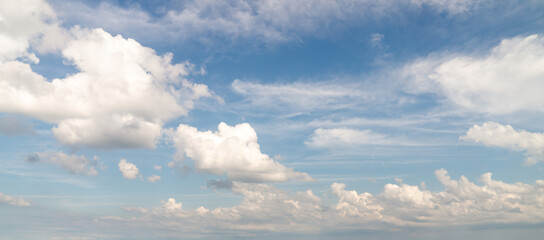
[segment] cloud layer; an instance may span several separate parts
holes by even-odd
[[[173,229],[183,229],[178,226],[184,226],[183,231],[202,231],[202,227],[215,230],[224,229],[243,231],[254,230],[275,232],[306,231],[313,231],[324,228],[340,226],[344,229],[389,229],[393,227],[411,226],[430,227],[475,224],[505,223],[525,223],[543,220],[544,200],[541,196],[544,192],[544,181],[538,180],[532,185],[521,183],[506,183],[492,179],[492,173],[484,173],[480,178],[482,185],[478,185],[461,176],[458,180],[453,180],[443,168],[434,172],[445,190],[434,192],[418,186],[403,184],[386,184],[380,194],[374,194],[346,189],[346,183],[333,183],[330,188],[330,192],[338,201],[332,205],[324,202],[310,190],[293,193],[286,192],[265,184],[233,182],[232,190],[244,197],[238,206],[208,209],[203,206],[193,210],[180,208],[182,204],[171,198],[160,207],[147,209],[143,208],[125,208],[126,210],[140,212],[142,217],[134,219],[118,219],[118,221],[139,225],[149,221],[168,221]]]

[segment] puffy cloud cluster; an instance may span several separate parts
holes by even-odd
[[[193,160],[196,169],[200,172],[209,174],[220,175],[225,174],[231,180],[250,182],[282,182],[290,179],[307,180],[312,180],[308,174],[293,171],[293,169],[286,167],[260,151],[260,147],[257,141],[257,135],[254,129],[247,123],[230,126],[224,123],[219,123],[217,132],[205,131],[202,132],[193,127],[184,124],[179,125],[174,135],[174,141],[180,157],[185,155]]]
[[[202,97],[212,97],[206,85],[193,83],[184,78],[192,72],[193,65],[187,62],[172,64],[172,54],[157,55],[153,49],[145,47],[131,39],[126,39],[119,35],[113,36],[101,29],[85,29],[76,27],[68,31],[59,28],[65,37],[60,48],[64,61],[76,67],[78,72],[59,79],[49,80],[31,70],[31,66],[20,58],[25,57],[33,62],[38,63],[37,57],[27,51],[46,44],[47,36],[56,34],[56,32],[44,32],[38,27],[22,36],[7,26],[0,30],[0,39],[5,42],[6,50],[0,53],[0,95],[0,112],[19,114],[39,119],[56,125],[53,129],[54,136],[63,144],[74,146],[87,146],[97,148],[153,148],[156,142],[161,136],[164,122],[185,114],[194,107],[194,101]],[[21,17],[29,17],[44,26],[55,19],[54,14],[45,2],[37,0],[27,4],[15,4],[11,1],[1,3],[9,5],[0,12],[3,26],[17,25]],[[11,7],[23,10],[10,12]],[[24,22],[24,26],[35,26],[31,23]],[[39,38],[39,43],[34,44],[33,38]],[[42,14],[48,18],[43,19]]]
[[[522,183],[506,183],[492,179],[492,173],[484,173],[480,178],[482,185],[478,185],[461,176],[458,181],[451,178],[445,169],[435,171],[436,178],[444,185],[444,190],[435,192],[428,190],[423,186],[415,186],[401,183],[385,185],[380,194],[362,193],[352,190],[346,190],[346,185],[342,183],[332,183],[330,191],[338,200],[334,205],[327,204],[310,190],[293,193],[289,193],[265,184],[232,182],[232,190],[244,197],[238,206],[208,209],[203,206],[196,209],[181,209],[181,204],[171,198],[161,206],[149,209],[139,208],[125,208],[144,214],[141,218],[127,220],[131,224],[140,224],[145,225],[145,221],[162,221],[165,216],[172,229],[184,229],[184,231],[203,231],[202,226],[212,229],[283,231],[310,231],[324,228],[337,227],[348,228],[389,229],[393,226],[441,226],[502,223],[523,223],[544,221],[544,180],[537,180],[533,185]]]
[[[28,201],[21,197],[16,197],[5,194],[4,194],[0,192],[0,203],[3,203],[18,207],[24,207],[32,205],[28,202]]]
[[[524,163],[527,165],[533,165],[540,161],[544,161],[544,133],[532,133],[524,130],[518,131],[509,125],[504,125],[494,122],[487,122],[479,126],[480,125],[475,125],[467,131],[466,135],[460,137],[460,139],[467,141],[471,141],[485,144],[483,145],[505,148],[517,151],[526,151],[526,158]]]
[[[119,170],[122,174],[125,179],[127,179],[131,180],[136,179],[139,175],[140,177],[139,170],[135,164],[127,162],[127,160],[123,158],[123,159],[120,160],[118,164]]]
[[[474,111],[495,114],[505,114],[520,111],[533,111],[540,112],[544,111],[544,97],[541,93],[544,89],[544,37],[536,34],[524,37],[517,37],[502,40],[500,44],[492,49],[489,53],[483,56],[443,55],[434,55],[424,59],[416,61],[404,68],[404,74],[414,79],[415,83],[410,85],[410,91],[421,92],[433,91],[441,93],[456,105]]]
[[[146,220],[161,222],[165,216],[168,220],[168,226],[185,231],[202,231],[202,227],[213,229],[265,230],[276,231],[289,230],[293,228],[301,229],[311,229],[311,224],[325,220],[323,214],[326,210],[319,199],[311,190],[298,192],[293,195],[271,186],[265,184],[233,182],[232,191],[243,196],[243,200],[239,205],[231,207],[220,207],[213,209],[208,209],[203,206],[193,210],[182,209],[182,203],[170,198],[166,201],[162,201],[162,205],[154,208],[126,207],[125,210],[142,213],[145,217],[140,219],[136,218],[130,219],[130,224],[141,224],[147,226]]]
[[[32,163],[37,162],[43,162],[51,164],[56,165],[67,171],[72,174],[79,174],[91,176],[96,176],[98,173],[96,169],[100,165],[98,157],[96,156],[91,160],[84,156],[76,155],[69,155],[63,152],[40,152],[29,155],[25,160]]]
[[[341,198],[336,207],[352,215],[373,213],[380,217],[382,221],[388,221],[393,224],[404,225],[427,225],[434,226],[444,224],[459,224],[505,222],[532,222],[536,220],[540,221],[543,219],[538,215],[544,212],[544,199],[540,196],[544,191],[544,181],[538,179],[534,185],[519,183],[510,184],[499,181],[493,180],[490,173],[484,173],[479,180],[485,185],[479,187],[462,175],[459,180],[450,179],[446,170],[441,169],[434,172],[437,178],[446,189],[440,192],[434,192],[415,186],[404,184],[388,184],[384,186],[383,192],[377,195],[372,195],[368,193],[357,194],[356,192],[343,190],[343,184],[333,184],[333,191]]]

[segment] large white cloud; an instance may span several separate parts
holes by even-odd
[[[478,143],[482,143],[487,146],[492,146],[510,149],[517,151],[525,151],[526,158],[524,163],[527,165],[532,165],[544,160],[544,133],[534,133],[523,130],[518,131],[509,125],[504,125],[494,122],[487,122],[481,125],[475,125],[467,131],[466,135],[460,137],[460,139],[467,141],[473,141]]]
[[[92,176],[96,176],[98,173],[96,168],[101,166],[100,165],[97,155],[91,160],[84,156],[76,155],[69,155],[63,152],[40,152],[32,154],[27,157],[26,161],[33,163],[34,162],[43,162],[55,165],[57,165],[70,173],[75,174],[79,174]]]
[[[253,128],[247,123],[231,126],[224,123],[219,123],[217,132],[206,131],[202,132],[193,127],[181,124],[175,133],[174,140],[180,156],[186,155],[193,160],[196,168],[200,172],[217,175],[225,174],[230,180],[249,181],[270,181],[279,182],[286,181],[290,179],[307,180],[312,179],[309,175],[305,173],[296,172],[275,161],[267,155],[262,153],[257,142],[257,135]]]
[[[69,31],[61,29],[64,37],[60,49],[66,62],[76,67],[79,72],[69,75],[64,78],[49,80],[34,72],[28,63],[21,61],[21,57],[25,57],[37,63],[38,59],[27,50],[37,48],[45,44],[47,37],[39,37],[39,44],[33,44],[32,39],[41,36],[48,36],[49,32],[43,34],[40,27],[22,35],[10,28],[5,27],[0,30],[0,39],[7,39],[6,46],[14,51],[0,52],[0,95],[0,112],[21,114],[58,125],[52,129],[56,138],[63,144],[75,146],[86,146],[98,148],[132,148],[136,147],[153,148],[161,133],[164,122],[185,114],[194,107],[194,101],[202,97],[212,96],[206,85],[193,83],[184,78],[192,72],[193,65],[187,62],[172,64],[172,54],[157,55],[153,49],[142,46],[134,40],[124,38],[119,35],[113,36],[101,29],[85,29],[76,27]],[[43,0],[30,3],[17,5],[12,2],[8,5],[25,10],[21,14],[43,25],[56,19],[54,13]],[[7,26],[17,25],[24,30],[26,25],[34,26],[32,22],[18,23],[20,17],[13,13],[6,14],[2,7],[2,23]],[[35,16],[46,15],[47,20]]]
[[[484,55],[437,54],[414,62],[404,69],[404,73],[415,80],[409,87],[410,91],[421,92],[433,91],[442,94],[454,104],[467,109],[479,112],[495,114],[506,114],[518,111],[529,111],[544,112],[544,95],[540,93],[544,92],[544,37],[537,35],[522,37],[516,37],[502,40],[500,44]]]

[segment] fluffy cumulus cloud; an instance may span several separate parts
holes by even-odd
[[[174,136],[174,141],[178,151],[178,157],[185,155],[193,160],[196,169],[200,172],[209,174],[220,175],[225,174],[231,180],[255,182],[282,182],[290,179],[307,180],[311,180],[311,177],[305,173],[296,172],[275,161],[267,155],[262,153],[257,142],[257,135],[254,129],[247,123],[231,126],[224,123],[219,123],[217,132],[205,131],[199,131],[193,127],[181,124],[177,129]]]
[[[0,192],[0,204],[3,203],[13,206],[20,207],[26,207],[31,205],[27,200],[21,197],[16,197],[5,194],[4,194]]]
[[[137,178],[139,175],[140,177],[139,170],[135,164],[127,162],[127,160],[123,158],[123,159],[120,160],[118,164],[119,170],[122,174],[122,176],[126,179],[132,180]],[[157,178],[155,181],[158,180]]]
[[[134,40],[112,35],[101,29],[87,29],[76,27],[70,30],[62,30],[66,37],[59,48],[66,63],[76,66],[78,72],[59,79],[49,80],[33,71],[25,58],[37,63],[37,57],[26,51],[47,43],[47,35],[56,33],[44,33],[38,28],[22,37],[5,26],[1,31],[0,39],[8,39],[6,45],[14,50],[0,52],[0,94],[4,97],[0,98],[0,112],[19,114],[39,119],[56,125],[53,129],[54,136],[63,144],[74,146],[87,146],[97,148],[153,148],[160,137],[164,122],[185,114],[194,107],[194,101],[202,97],[212,96],[206,85],[192,83],[184,77],[192,72],[193,65],[187,62],[172,63],[173,56],[169,53],[158,55],[153,49],[142,46]],[[45,15],[54,20],[54,14],[44,1],[36,1],[31,4],[21,4],[16,7],[26,10],[19,14],[6,14],[8,8],[2,8],[2,23],[6,26],[18,25],[19,15],[29,17],[44,25],[52,21],[35,16]],[[34,43],[33,38],[38,38],[38,43]],[[45,7],[33,9],[36,5]],[[23,47],[15,47],[19,42]],[[29,27],[35,25],[26,23]]]
[[[193,209],[182,209],[181,204],[174,199],[169,199],[160,206],[153,208],[125,208],[126,210],[139,212],[142,216],[136,218],[116,219],[117,223],[126,221],[127,224],[145,226],[147,221],[167,221],[172,230],[183,231],[203,231],[203,227],[207,229],[229,229],[232,234],[240,233],[247,234],[247,230],[288,232],[292,231],[312,231],[329,227],[381,229],[389,229],[393,226],[399,227],[406,226],[432,227],[441,226],[501,223],[523,223],[543,221],[544,205],[544,181],[538,179],[533,185],[522,183],[506,183],[492,179],[492,173],[484,173],[479,180],[483,185],[475,184],[462,175],[457,181],[452,179],[444,169],[435,171],[436,177],[445,188],[441,191],[431,191],[423,187],[400,183],[384,185],[382,193],[374,194],[347,189],[344,183],[332,183],[330,193],[337,199],[336,203],[328,204],[310,190],[290,193],[265,184],[233,182],[232,191],[244,197],[237,206],[209,209],[203,206]]]
[[[460,139],[467,141],[471,141],[484,144],[484,145],[505,148],[517,151],[525,151],[526,158],[524,163],[527,165],[533,165],[540,161],[544,161],[544,133],[534,133],[523,130],[515,130],[511,125],[504,125],[494,122],[487,122],[481,125],[475,125],[467,131],[466,135],[460,137]]]
[[[69,155],[63,152],[39,152],[27,156],[26,161],[32,163],[39,162],[43,162],[51,164],[56,165],[67,171],[72,174],[78,174],[92,176],[96,176],[98,173],[96,168],[100,166],[99,160],[97,156],[94,156],[92,160],[91,160],[84,156],[76,155]]]
[[[467,109],[479,112],[495,114],[505,114],[520,111],[529,111],[544,112],[544,95],[541,94],[544,89],[544,37],[538,35],[523,36],[505,39],[488,53],[482,56],[458,55],[452,55],[431,56],[408,65],[403,72],[416,82],[409,87],[410,91],[421,92],[432,91],[441,93],[454,104]]]

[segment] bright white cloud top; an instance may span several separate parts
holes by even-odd
[[[466,135],[460,137],[461,140],[472,141],[489,146],[505,148],[517,151],[525,151],[527,157],[524,163],[527,165],[533,165],[540,161],[544,161],[544,133],[532,133],[524,130],[518,131],[509,125],[504,125],[494,122],[487,122],[481,125],[475,125],[467,131]]]
[[[178,155],[181,156],[185,155],[194,161],[196,169],[201,172],[220,176],[225,173],[229,180],[234,180],[248,182],[283,182],[292,179],[306,181],[313,179],[306,173],[295,172],[292,168],[288,168],[268,156],[260,151],[260,147],[257,141],[257,135],[254,129],[247,123],[230,126],[224,123],[220,123],[216,132],[207,131],[203,132],[198,131],[196,128],[185,125],[179,125],[175,133],[174,141],[178,150]]]
[[[480,56],[447,55],[440,57],[431,56],[426,59],[420,60],[408,66],[405,71],[410,75],[414,74],[417,84],[411,86],[422,90],[440,91],[453,103],[461,107],[475,111],[493,114],[505,114],[520,111],[535,111],[542,112],[544,108],[544,98],[540,91],[544,86],[544,38],[539,35],[531,35],[526,37],[518,37],[502,40],[499,45],[490,50],[487,54]]]

